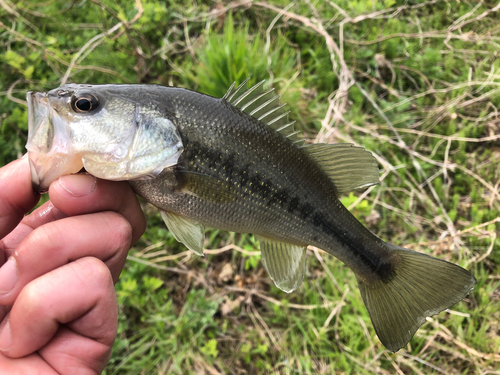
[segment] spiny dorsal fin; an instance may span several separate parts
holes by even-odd
[[[293,126],[294,122],[289,122],[288,117],[289,111],[285,112],[283,108],[286,104],[280,104],[279,99],[279,95],[274,95],[274,89],[263,90],[264,80],[249,88],[248,87],[248,78],[241,84],[235,88],[235,83],[233,83],[227,92],[222,98],[235,107],[257,119],[267,124],[284,136],[294,141],[299,141],[298,137],[299,131],[295,131]]]
[[[303,145],[302,148],[309,153],[309,154],[327,174],[335,185],[339,194],[343,194],[356,189],[365,188],[379,183],[379,171],[376,160],[371,153],[360,147],[356,147],[351,144],[344,143],[330,144],[318,144]]]
[[[260,236],[256,236],[260,243],[260,247],[262,258],[262,262],[272,280],[273,280],[276,286],[287,293],[291,292],[298,288],[302,283],[304,275],[306,255],[306,246],[295,245],[277,241],[266,238]]]

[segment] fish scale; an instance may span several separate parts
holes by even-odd
[[[377,164],[371,153],[348,144],[322,144],[304,145],[283,107],[271,89],[263,91],[263,82],[249,88],[246,80],[237,87],[233,84],[222,99],[184,89],[151,85],[65,85],[46,94],[28,92],[29,120],[28,155],[32,169],[32,181],[35,188],[44,191],[58,176],[78,172],[83,165],[87,172],[104,179],[128,180],[136,193],[160,209],[161,215],[174,237],[196,253],[202,255],[206,227],[254,234],[259,242],[264,266],[277,286],[287,293],[297,289],[303,281],[308,244],[319,247],[344,262],[355,273],[360,291],[378,337],[389,350],[396,351],[405,345],[428,316],[436,314],[461,300],[473,289],[476,280],[468,271],[454,264],[384,242],[369,231],[341,204],[339,196],[353,190],[377,184],[379,176]]]
[[[198,214],[195,219],[207,226],[220,227],[227,230],[260,233],[276,239],[288,238],[295,242],[304,243],[303,237],[311,232],[303,229],[305,216],[309,214],[306,208],[314,206],[304,198],[297,198],[311,193],[311,184],[302,187],[296,183],[304,178],[318,183],[320,192],[335,196],[335,191],[328,179],[307,157],[303,151],[285,138],[249,118],[241,118],[241,114],[235,111],[227,111],[227,116],[217,118],[211,123],[204,126],[209,131],[207,137],[200,137],[198,130],[203,120],[191,121],[185,114],[191,114],[191,103],[196,100],[197,106],[208,107],[220,114],[224,104],[221,100],[206,96],[191,98],[192,92],[186,90],[186,100],[190,104],[183,107],[181,98],[176,104],[177,117],[182,118],[178,125],[183,139],[185,150],[176,167],[228,181],[243,199],[228,203],[231,215],[224,219],[214,219],[213,211],[200,209],[207,201],[201,198],[194,203],[185,204],[193,199],[191,194],[176,194],[168,202],[174,206],[165,206],[160,208],[191,217],[199,212],[207,213],[205,218]],[[134,187],[158,205],[165,195],[160,189],[153,190],[156,182],[150,181],[132,182]],[[289,191],[296,191],[297,208],[292,207],[291,212],[277,203],[270,206],[271,201],[279,189],[290,195]],[[301,232],[294,238],[290,238],[290,234],[282,230],[283,222],[295,222],[294,229]],[[250,226],[247,222],[243,228],[234,224],[243,221],[239,218],[248,216],[255,217]],[[248,207],[255,207],[255,214],[242,205],[242,201],[249,202]],[[286,160],[297,160],[294,168],[286,164]],[[225,164],[229,164],[236,175],[229,174]],[[262,145],[255,141],[256,137],[263,137]],[[262,226],[262,217],[269,217]],[[191,134],[195,134],[196,141],[191,140]],[[226,124],[233,124],[228,130]],[[269,169],[269,164],[277,165]],[[191,209],[188,213],[186,207]]]

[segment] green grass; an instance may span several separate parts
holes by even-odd
[[[233,81],[266,79],[288,103],[308,142],[353,142],[377,154],[383,178],[380,185],[342,199],[368,228],[385,240],[457,263],[475,273],[478,283],[472,294],[448,311],[434,317],[420,329],[407,347],[392,355],[384,349],[376,337],[358,291],[354,274],[337,260],[313,248],[308,253],[308,269],[303,286],[289,296],[275,288],[259,262],[258,248],[252,236],[210,230],[206,237],[207,257],[198,259],[172,238],[155,209],[144,203],[149,225],[146,233],[133,249],[116,289],[120,307],[119,332],[106,374],[174,373],[244,373],[325,374],[420,373],[429,374],[490,373],[500,368],[500,187],[500,76],[498,11],[490,12],[496,2],[420,2],[399,7],[400,2],[388,1],[308,1],[292,3],[282,0],[251,4],[141,0],[141,13],[132,1],[94,1],[54,2],[3,1],[0,5],[0,106],[0,166],[23,154],[27,133],[27,108],[21,104],[26,91],[53,89],[66,77],[70,82],[109,83],[157,83],[185,87],[221,97]],[[96,37],[120,22],[129,21],[136,20],[106,36]],[[328,51],[334,41],[343,55]]]

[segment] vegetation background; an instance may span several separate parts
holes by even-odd
[[[302,373],[500,374],[500,7],[496,1],[290,0],[257,1],[105,0],[0,0],[0,166],[23,155],[27,134],[26,90],[49,90],[65,82],[94,83],[155,83],[184,87],[221,97],[232,82],[251,77],[251,84],[264,79],[282,95],[308,142],[347,142],[361,145],[375,154],[381,169],[381,184],[342,200],[366,226],[383,239],[460,264],[474,273],[479,283],[471,295],[448,311],[429,319],[410,343],[396,354],[389,353],[377,339],[358,291],[354,275],[337,260],[312,247],[308,252],[308,269],[303,286],[289,296],[276,289],[260,263],[258,248],[252,236],[210,230],[207,235],[205,259],[194,256],[172,238],[155,209],[144,202],[149,224],[147,232],[130,253],[129,260],[116,289],[120,307],[119,332],[106,374],[207,374]]]

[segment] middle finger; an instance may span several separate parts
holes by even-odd
[[[108,266],[115,282],[116,282],[125,262],[128,251],[131,245],[132,229],[129,222],[122,216],[114,212],[109,211],[66,218],[43,225],[36,229],[20,244],[18,248],[0,270],[0,303],[4,305],[13,303],[23,287],[36,278],[67,263],[86,256],[92,256],[100,259]]]

